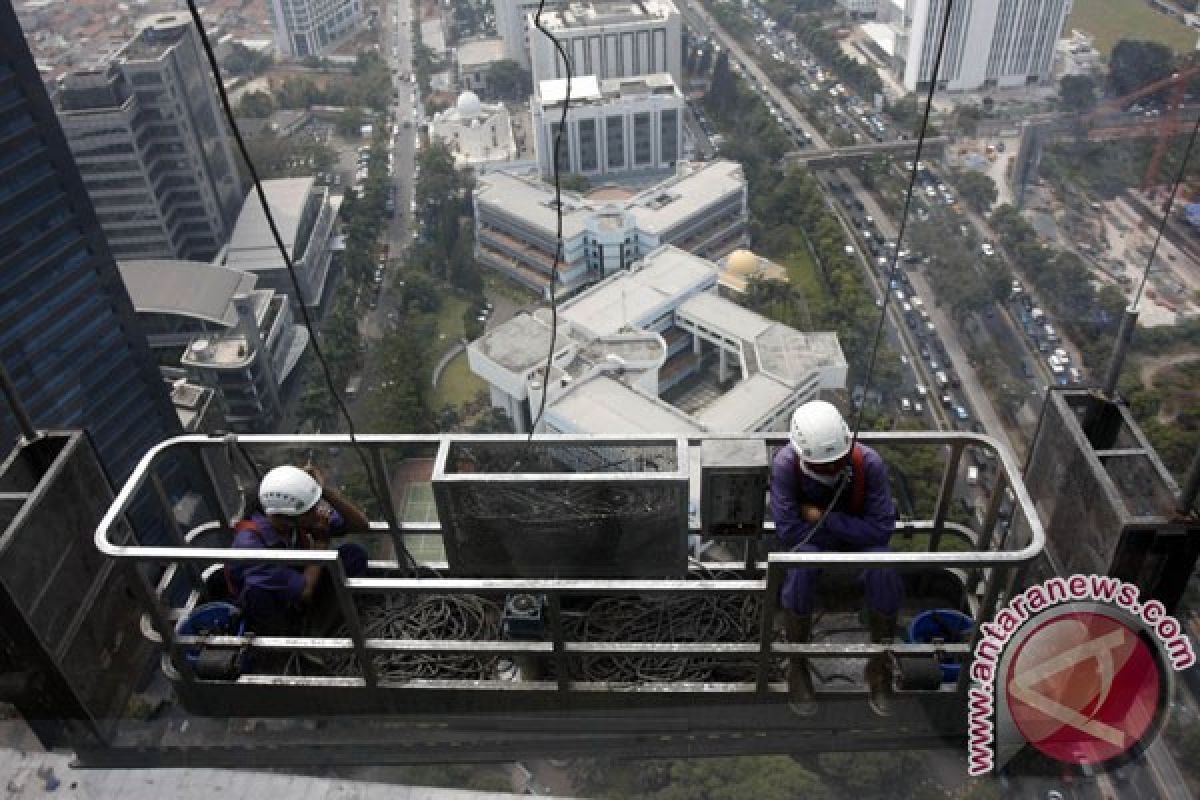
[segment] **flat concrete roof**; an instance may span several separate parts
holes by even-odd
[[[472,343],[482,354],[515,373],[545,362],[550,344],[550,328],[527,313],[522,313],[488,331],[481,339]],[[561,346],[570,342],[560,330],[558,340]]]
[[[743,432],[753,430],[764,414],[785,402],[792,396],[794,389],[762,373],[757,373],[746,380],[740,381],[727,392],[693,415],[713,433]]]
[[[595,101],[601,98],[599,82],[595,75],[586,75],[571,78],[571,101],[573,106],[576,101]],[[567,83],[566,79],[547,79],[539,82],[538,95],[543,107],[561,104],[565,100]]]
[[[554,206],[554,188],[537,179],[496,171],[479,176],[474,194],[476,198],[500,210],[504,210],[519,218],[523,224],[538,230],[553,239],[555,235],[557,221]],[[563,207],[563,238],[568,240],[584,231],[587,220],[595,210],[575,192],[561,191]]]
[[[663,246],[647,255],[642,261],[643,267],[633,272],[621,271],[567,302],[559,311],[559,315],[592,336],[598,337],[615,333],[633,321],[641,320],[656,309],[670,303],[681,294],[690,291],[700,291],[704,286],[716,284],[716,270],[712,263],[672,246]]]
[[[689,316],[712,330],[720,332],[728,338],[751,343],[774,323],[760,315],[713,294],[706,293],[692,296],[680,306],[679,311]]]
[[[663,402],[649,397],[606,375],[599,375],[581,383],[547,407],[545,414],[548,423],[553,424],[556,419],[565,422],[569,428],[592,432],[665,434],[703,432],[702,428],[691,421],[684,413],[674,409]]]
[[[755,339],[754,345],[760,369],[785,383],[794,384],[804,379],[815,369],[832,367],[845,368],[847,363],[836,334],[831,332],[802,332],[774,322],[770,327]]]
[[[627,205],[636,215],[639,229],[651,233],[662,234],[683,219],[697,213],[713,203],[715,199],[734,193],[740,193],[746,185],[740,164],[725,159],[705,163],[687,174],[673,178],[639,194]]]
[[[118,267],[136,312],[172,314],[206,320],[231,328],[237,323],[237,314],[232,302],[234,295],[249,293],[254,290],[258,278],[252,274],[203,262],[162,259],[118,261]]]
[[[257,271],[287,268],[276,246],[257,194],[251,189],[244,201],[227,248],[226,267],[248,271]],[[302,215],[315,182],[315,176],[269,180],[261,182],[269,205],[290,258],[295,256],[295,247]]]
[[[457,57],[460,67],[488,64],[506,58],[505,45],[502,39],[497,38],[493,39],[478,39],[460,43],[457,47]]]

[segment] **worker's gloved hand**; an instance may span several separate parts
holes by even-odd
[[[323,473],[316,465],[309,463],[302,469],[311,477],[323,488],[325,481]]]

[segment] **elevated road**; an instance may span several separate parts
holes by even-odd
[[[784,154],[783,161],[787,165],[804,164],[815,167],[826,168],[844,166],[848,163],[873,155],[915,151],[917,143],[916,139],[909,139],[847,146],[838,148],[818,148],[794,151]],[[928,157],[934,157],[953,141],[952,137],[944,136],[927,137],[923,146],[928,149]]]

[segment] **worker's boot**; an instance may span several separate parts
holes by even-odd
[[[789,658],[787,673],[789,708],[795,715],[807,717],[815,715],[818,709],[807,657],[792,654]],[[784,620],[786,637],[789,643],[806,643],[811,640],[812,626],[812,614],[801,615],[785,611]]]
[[[889,652],[869,657],[865,671],[865,679],[868,689],[868,702],[872,711],[879,716],[886,717],[892,713],[893,686],[894,682],[893,657]],[[876,643],[890,644],[894,642],[897,624],[897,615],[886,615],[869,610],[867,616],[871,642]]]

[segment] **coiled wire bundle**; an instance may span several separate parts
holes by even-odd
[[[710,593],[701,595],[602,597],[584,612],[564,614],[564,625],[568,639],[588,642],[757,643],[760,635],[762,604],[760,598],[752,594]],[[671,681],[697,682],[716,681],[750,681],[756,678],[757,663],[755,656],[675,656],[671,655],[619,656],[582,656],[571,664],[574,679],[623,683]],[[688,578],[698,580],[741,579],[739,572],[714,571],[693,558]],[[781,673],[783,666],[781,660],[775,666],[775,673]]]
[[[758,642],[761,601],[754,595],[679,596],[663,598],[629,597],[604,598],[596,602],[585,613],[564,615],[567,638],[572,640],[590,642],[653,642],[676,643],[705,642]],[[757,663],[752,656],[596,655],[581,657],[573,662],[572,671],[578,670],[577,679],[623,683],[662,682],[748,681],[754,679]]]
[[[419,594],[415,595],[387,595],[374,602],[364,602],[358,610],[365,637],[379,639],[471,640],[495,640],[500,638],[500,607],[495,603],[477,595],[462,594],[458,595]],[[418,679],[471,680],[489,679],[495,677],[497,654],[473,654],[404,652],[375,655],[375,667],[381,679],[398,681]],[[356,674],[354,656],[346,656],[328,665],[334,674]],[[337,636],[350,636],[344,626]]]

